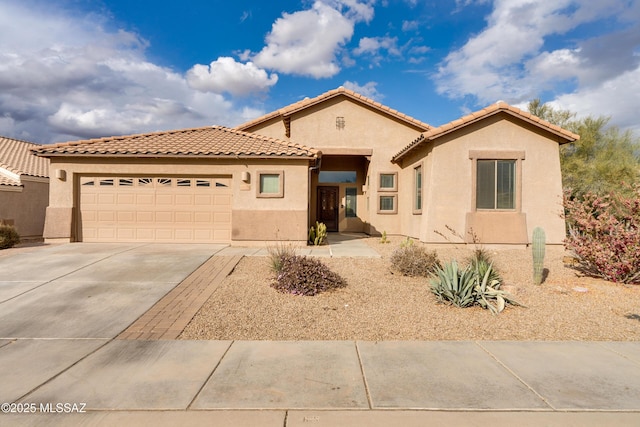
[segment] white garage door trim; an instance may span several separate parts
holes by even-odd
[[[185,177],[167,176],[81,176],[80,181],[80,240],[87,242],[165,242],[196,243],[229,243],[231,239],[231,209],[232,189],[230,176]]]

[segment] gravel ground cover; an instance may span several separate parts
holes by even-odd
[[[323,262],[348,281],[348,287],[311,297],[295,296],[278,292],[269,286],[273,278],[266,257],[245,257],[204,305],[181,335],[181,339],[260,340],[576,340],[610,340],[631,341],[640,340],[640,286],[630,286],[579,276],[575,270],[564,265],[565,252],[560,248],[548,248],[545,260],[548,275],[543,285],[537,286],[532,283],[531,250],[517,249],[489,250],[496,266],[505,280],[504,288],[528,308],[509,306],[497,316],[479,307],[460,308],[440,303],[430,291],[428,279],[407,277],[393,272],[389,259],[393,250],[399,247],[401,239],[392,237],[390,243],[382,244],[374,237],[366,241],[383,256],[379,259],[365,258],[322,258]],[[436,250],[441,261],[456,259],[461,262],[471,255],[473,248],[441,248]]]

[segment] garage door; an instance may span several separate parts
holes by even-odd
[[[231,201],[232,195],[231,176],[212,177],[156,177],[123,176],[119,177],[80,177],[80,219],[81,240],[87,242],[176,242],[229,243],[231,239]]]

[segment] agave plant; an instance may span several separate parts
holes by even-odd
[[[436,275],[431,281],[431,291],[437,296],[440,301],[447,301],[459,307],[466,307],[477,304],[486,309],[490,310],[492,314],[497,314],[504,310],[506,304],[523,306],[513,299],[511,295],[500,289],[501,281],[499,276],[490,264],[479,262],[462,270],[460,270],[455,260],[442,267],[436,267]]]
[[[467,307],[474,304],[474,299],[475,273],[469,268],[460,270],[455,260],[442,267],[436,265],[436,278],[431,280],[431,291],[442,301],[447,301],[459,307]]]
[[[514,305],[522,306],[522,304],[518,303],[512,296],[505,291],[500,289],[501,283],[497,274],[490,263],[484,270],[484,275],[481,275],[481,271],[485,266],[479,263],[476,267],[474,294],[475,298],[475,302],[485,309],[489,309],[493,314],[497,314],[503,311],[507,303]]]

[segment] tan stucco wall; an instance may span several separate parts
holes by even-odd
[[[0,188],[0,220],[9,220],[6,222],[12,222],[23,240],[41,239],[43,235],[45,216],[45,211],[47,207],[49,199],[49,188],[48,179],[42,178],[31,178],[27,176],[22,176],[21,181],[23,185],[21,188],[11,188],[11,190],[19,189],[20,191],[4,191]]]
[[[195,176],[231,176],[233,189],[232,208],[232,240],[285,240],[306,241],[307,225],[306,216],[308,201],[308,170],[309,164],[308,160],[256,159],[218,160],[184,159],[78,159],[53,157],[51,161],[51,176],[56,176],[56,170],[66,170],[66,180],[51,178],[50,209],[52,214],[48,216],[45,238],[74,238],[77,225],[66,220],[71,209],[78,210],[78,185],[79,177],[85,175],[101,176],[108,175],[118,176],[133,175],[190,177]],[[258,172],[283,172],[284,180],[284,198],[258,198],[256,194],[256,186],[258,182]],[[273,212],[278,212],[277,221],[261,221],[262,218],[271,218]],[[242,182],[242,172],[248,172],[250,177],[248,182]],[[257,212],[251,219],[245,215],[246,211]],[[265,212],[266,216],[261,216],[259,212]]]
[[[408,188],[407,194],[402,193],[402,206],[412,201],[413,178],[413,167],[422,160],[426,166],[424,171],[423,210],[418,220],[409,211],[402,214],[403,233],[407,234],[429,243],[447,243],[446,239],[439,235],[436,231],[443,233],[454,242],[460,241],[446,229],[450,227],[470,241],[469,228],[478,234],[482,243],[525,244],[530,241],[533,229],[538,226],[545,230],[548,244],[561,244],[565,235],[565,226],[562,217],[562,190],[558,143],[548,134],[535,127],[506,115],[500,115],[469,126],[460,131],[442,137],[403,160],[403,169],[400,183]],[[470,158],[470,153],[475,151],[522,152],[525,158],[521,162],[521,209],[517,212],[475,212],[473,180],[473,162]]]
[[[399,234],[403,232],[399,214],[377,214],[378,196],[378,173],[400,172],[401,168],[390,161],[395,154],[420,135],[420,129],[346,97],[336,97],[292,115],[290,121],[290,141],[322,150],[323,148],[372,149],[367,176],[359,177],[358,219],[344,219],[344,212],[340,212],[341,231],[345,231],[362,229],[373,234],[378,234],[385,231],[389,234]],[[247,129],[251,132],[286,140],[284,123],[280,120],[273,120]],[[345,124],[344,129],[337,129],[336,117],[343,117]],[[327,162],[326,166],[332,170],[340,170],[340,168]],[[361,164],[363,157],[354,156],[354,163]],[[309,213],[315,217],[315,203]],[[341,186],[340,198],[344,197],[344,186]],[[362,185],[366,185],[368,176],[368,185],[362,193]],[[403,191],[399,188],[398,196]]]

